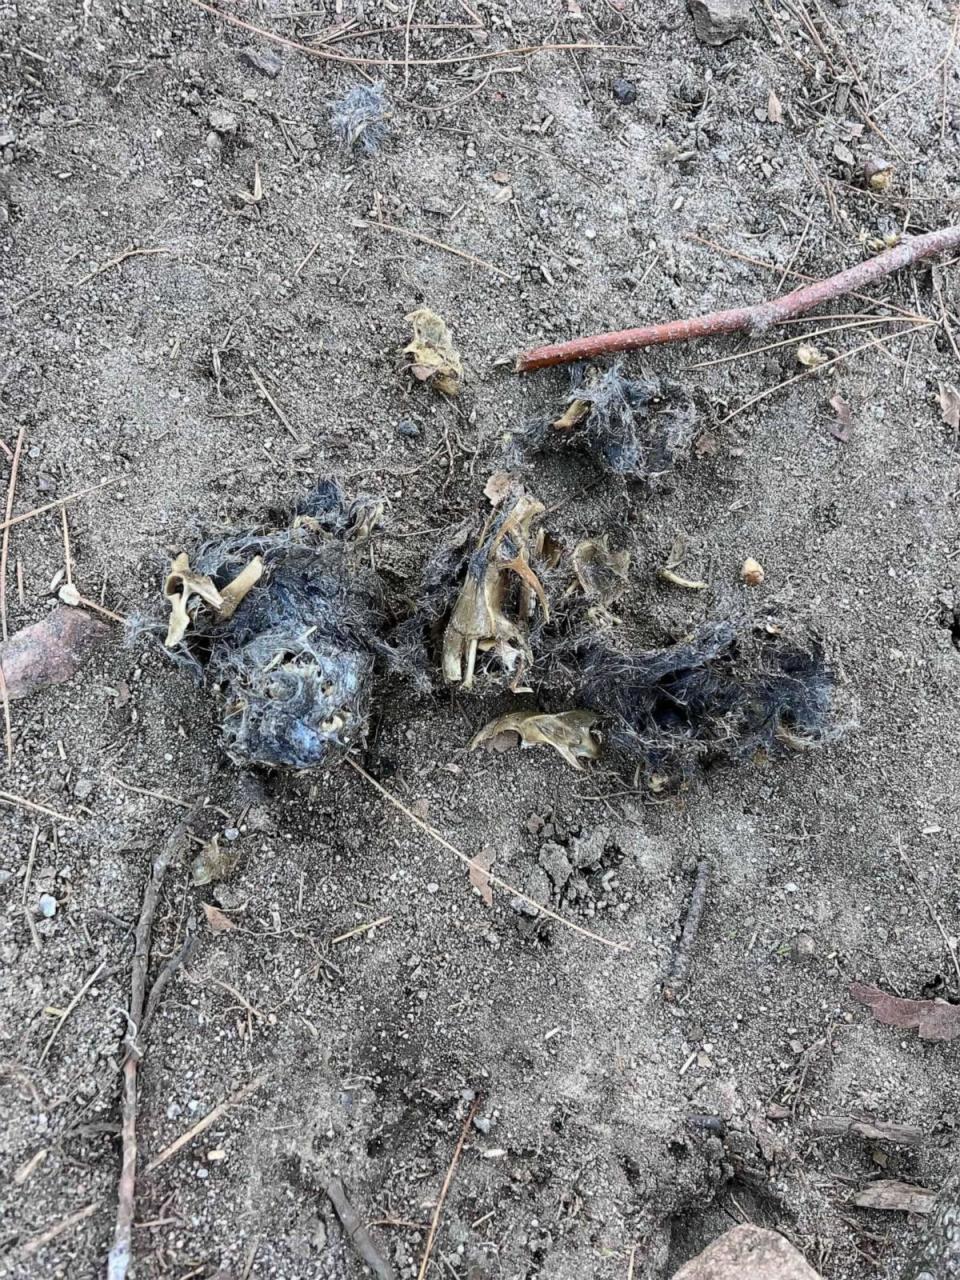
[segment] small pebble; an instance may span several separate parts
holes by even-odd
[[[435,882],[431,882],[426,885],[426,891],[430,894],[436,894],[439,890],[439,884]]]
[[[491,1120],[487,1117],[477,1115],[473,1121],[474,1127],[483,1134],[489,1134],[492,1126]]]
[[[612,87],[612,93],[616,102],[622,105],[629,105],[635,102],[637,97],[637,90],[635,85],[632,81],[618,76],[613,82]]]
[[[38,903],[38,907],[40,915],[47,919],[54,917],[57,911],[57,901],[51,894],[41,894]]]
[[[238,839],[240,835],[239,829],[235,827],[229,827],[224,830],[224,838],[228,841],[234,841]]]

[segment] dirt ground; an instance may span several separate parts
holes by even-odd
[[[709,772],[672,797],[648,796],[605,762],[576,775],[551,751],[467,754],[466,742],[510,697],[422,694],[383,676],[364,767],[466,853],[492,846],[501,877],[630,950],[614,951],[554,925],[537,933],[501,892],[487,908],[452,857],[346,767],[317,775],[247,778],[218,751],[215,703],[150,645],[117,639],[68,684],[12,706],[15,755],[2,787],[75,819],[0,810],[0,1247],[5,1275],[102,1276],[113,1233],[119,1160],[119,1093],[132,939],[151,860],[193,799],[208,799],[192,830],[239,852],[229,880],[197,890],[184,862],[166,879],[154,936],[153,973],[199,918],[197,952],[166,990],[141,1068],[140,1169],[217,1105],[260,1076],[260,1085],[140,1184],[134,1240],[137,1277],[355,1277],[366,1273],[321,1188],[336,1175],[398,1277],[417,1276],[434,1207],[471,1105],[477,1108],[444,1204],[428,1275],[466,1279],[665,1277],[733,1222],[750,1220],[782,1230],[830,1280],[899,1276],[919,1220],[854,1207],[855,1190],[880,1177],[940,1186],[957,1151],[958,1047],[879,1025],[847,993],[856,978],[905,996],[959,995],[946,939],[960,934],[958,440],[937,404],[938,383],[957,382],[955,267],[908,272],[826,313],[882,317],[816,340],[839,363],[799,381],[795,344],[747,353],[845,320],[628,357],[625,368],[680,378],[700,412],[694,455],[654,492],[565,454],[538,459],[525,476],[565,538],[602,531],[633,557],[626,621],[652,645],[748,605],[797,617],[822,638],[836,675],[837,742],[822,751]],[[444,532],[478,508],[509,433],[558,403],[566,374],[514,375],[508,356],[535,341],[759,300],[799,272],[821,277],[863,258],[867,240],[956,222],[960,106],[947,3],[772,0],[754,6],[745,35],[716,48],[699,41],[685,5],[630,2],[237,4],[231,10],[292,40],[392,63],[381,72],[269,45],[188,3],[8,0],[0,6],[0,242],[3,441],[26,433],[14,510],[23,512],[109,478],[114,483],[66,507],[76,584],[122,616],[156,608],[166,563],[207,527],[254,524],[326,475],[390,501],[371,553],[393,596],[415,597],[421,566]],[[11,632],[47,613],[65,561],[57,509],[11,529],[6,591]],[[397,373],[407,313],[425,304],[447,318],[467,367],[463,396],[450,403]],[[371,157],[339,148],[328,127],[331,100],[382,72],[392,111],[386,144]],[[716,865],[687,991],[669,1006],[660,988],[702,857]],[[915,1147],[815,1135],[823,1114],[892,1119],[924,1131]],[[711,585],[696,595],[656,580],[679,534],[688,540],[682,571]],[[575,893],[550,881],[558,847],[585,868]],[[878,156],[894,164],[887,192],[863,190],[862,164]],[[488,265],[377,227],[378,222],[423,233]],[[752,595],[738,580],[748,554],[767,570]],[[220,906],[235,927],[213,933],[201,904]],[[890,305],[938,322],[910,334]],[[848,439],[837,439],[836,394],[852,409]],[[267,74],[243,56],[247,47],[280,60]],[[590,49],[514,52],[575,41]]]

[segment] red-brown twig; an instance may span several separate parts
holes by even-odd
[[[748,333],[753,337],[777,325],[916,263],[960,248],[960,224],[907,240],[895,247],[824,280],[803,286],[777,299],[752,305],[644,327],[601,334],[527,350],[518,355],[516,370],[523,372],[616,354],[644,347],[692,340],[721,334]]]

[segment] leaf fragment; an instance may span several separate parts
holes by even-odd
[[[216,934],[227,932],[235,928],[235,923],[217,907],[204,902],[203,908],[210,931]]]
[[[584,540],[575,547],[571,559],[573,569],[583,593],[589,598],[596,600],[604,606],[608,606],[627,589],[631,554],[626,550],[611,552],[606,534],[598,538]]]
[[[496,859],[495,851],[491,845],[485,845],[470,861],[468,874],[470,885],[477,890],[486,906],[491,907],[493,903],[493,896],[489,873]]]
[[[950,1041],[960,1036],[960,1006],[936,999],[910,999],[894,996],[872,985],[854,982],[848,988],[852,997],[869,1008],[875,1019],[883,1024],[908,1029],[917,1029],[920,1039]]]
[[[428,308],[420,308],[409,314],[406,318],[413,328],[413,338],[401,353],[405,360],[405,368],[419,381],[426,382],[437,392],[454,397],[459,394],[463,376],[461,359],[453,344],[447,325],[441,317]]]
[[[782,106],[775,92],[771,90],[768,97],[767,112],[767,119],[770,124],[781,124],[783,119]]]
[[[547,745],[553,747],[573,769],[582,770],[581,760],[599,758],[601,745],[591,731],[600,718],[596,713],[585,710],[572,710],[554,714],[529,711],[520,711],[508,713],[489,723],[476,734],[470,744],[470,749],[489,743],[503,733],[518,734],[523,746]]]
[[[809,369],[814,369],[826,362],[827,358],[821,350],[812,344],[802,343],[796,348],[796,356],[798,363]]]
[[[837,422],[829,424],[830,433],[834,438],[843,443],[849,442],[852,423],[852,412],[850,404],[838,392],[828,401],[836,416]]]
[[[193,885],[199,887],[225,879],[233,872],[238,856],[226,849],[220,849],[218,834],[214,836],[205,843],[191,865],[191,877]]]
[[[487,481],[483,491],[492,506],[496,508],[508,496],[514,486],[514,481],[508,472],[500,470],[493,473]]]

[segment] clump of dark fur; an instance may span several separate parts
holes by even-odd
[[[386,140],[389,130],[386,122],[388,113],[384,82],[378,81],[371,85],[360,84],[353,87],[341,98],[332,104],[330,121],[333,134],[346,150],[358,149],[369,156],[378,153]]]
[[[572,387],[565,403],[568,411],[579,403],[584,411],[581,420],[567,429],[557,429],[558,418],[545,417],[530,425],[519,440],[521,449],[529,452],[571,444],[583,449],[609,473],[650,480],[670,470],[690,448],[697,416],[693,404],[677,385],[656,378],[628,379],[622,375],[619,364],[600,374],[577,365],[572,376]]]
[[[225,749],[236,762],[301,770],[332,764],[366,735],[375,662],[395,655],[383,639],[386,617],[380,582],[351,555],[350,538],[370,513],[370,499],[347,503],[334,482],[323,482],[300,504],[290,527],[259,533],[235,533],[204,543],[191,560],[196,572],[209,575],[220,590],[256,556],[263,557],[264,573],[230,618],[222,622],[209,608],[199,607],[181,644],[169,654],[192,669],[216,690],[223,704],[222,732]]]
[[[657,651],[622,651],[596,637],[585,637],[554,659],[553,676],[560,672],[576,703],[607,716],[607,740],[662,785],[683,775],[696,762],[744,760],[784,747],[799,750],[820,746],[832,736],[829,724],[832,678],[819,643],[801,644],[765,630],[722,621],[703,626],[691,639]]]

